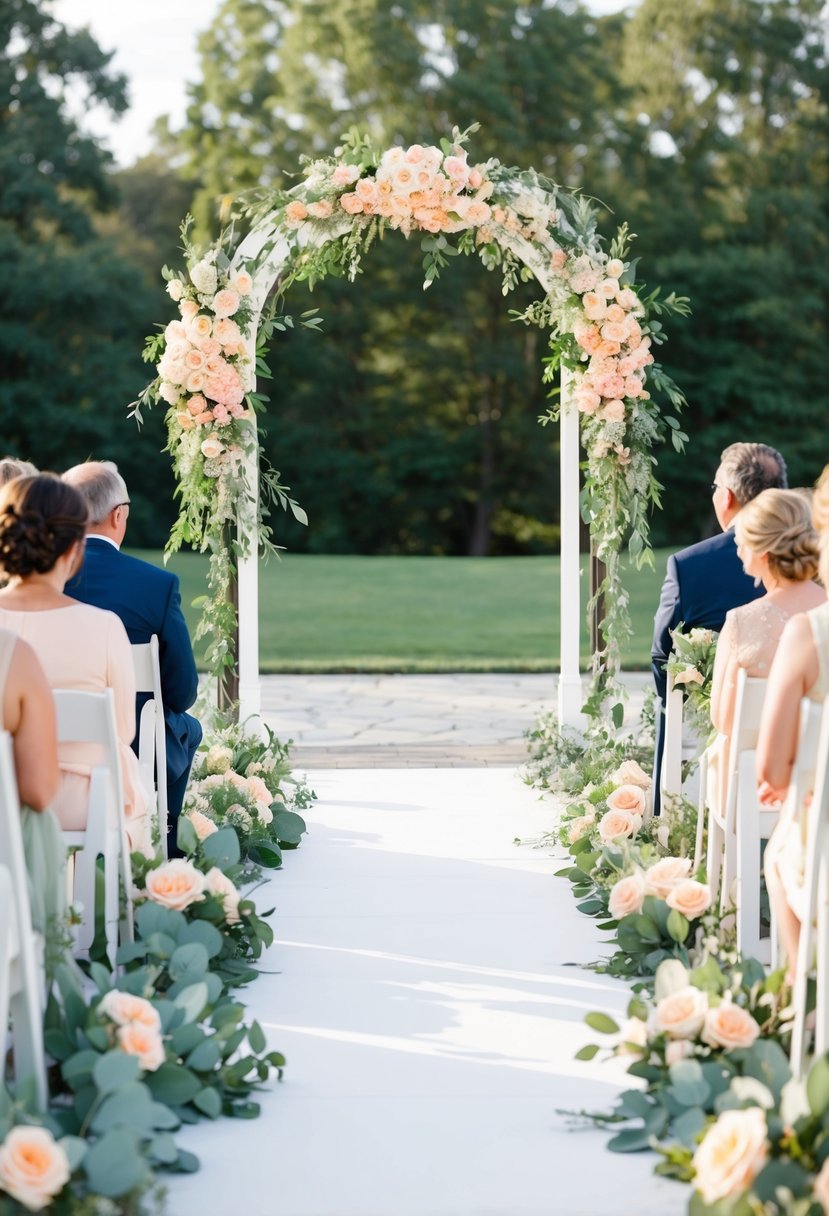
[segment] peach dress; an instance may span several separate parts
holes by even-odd
[[[23,611],[0,608],[0,628],[9,630],[29,643],[37,654],[51,688],[99,692],[109,687],[114,691],[116,723],[120,746],[127,829],[132,849],[150,852],[150,830],[136,756],[130,746],[135,734],[135,680],[131,647],[122,622],[114,613],[84,604],[74,603],[65,607],[40,611]],[[89,776],[98,759],[97,748],[89,744],[61,743],[59,747],[59,763],[62,774],[61,786],[52,808],[64,830],[79,830],[86,826]]]

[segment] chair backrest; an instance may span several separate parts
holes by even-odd
[[[56,709],[58,743],[95,743],[104,750],[100,766],[106,770],[111,805],[115,808],[122,824],[124,817],[124,799],[119,744],[115,717],[114,694],[110,687],[99,692],[81,691],[69,689],[55,689],[53,693]]]
[[[664,739],[662,770],[659,776],[661,799],[681,793],[682,747],[684,698],[682,689],[674,685],[673,677],[669,675],[666,695],[665,716],[663,727]]]
[[[139,767],[143,783],[152,801],[154,795],[161,848],[165,856],[168,813],[166,773],[166,736],[160,668],[158,635],[152,635],[148,643],[131,645],[137,694],[149,693],[150,697],[142,707],[137,730]]]
[[[823,715],[823,705],[808,698],[804,698],[801,702],[797,750],[793,766],[788,795],[798,816],[802,815],[806,798],[814,790],[817,758]]]
[[[28,1027],[17,1027],[15,1035],[17,1073],[29,1071],[35,1079],[37,1101],[41,1110],[46,1108],[48,1098],[41,1036],[40,1013],[42,1006],[43,979],[35,957],[25,858],[23,848],[20,807],[11,738],[7,731],[0,731],[0,856],[8,874],[10,889],[6,891],[6,899],[16,922],[16,943],[21,987],[26,999]]]
[[[760,678],[747,676],[745,669],[739,669],[738,676],[734,716],[731,739],[731,752],[735,757],[739,752],[756,749],[768,681]]]

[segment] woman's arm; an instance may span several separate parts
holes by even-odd
[[[789,784],[797,748],[801,701],[816,682],[819,672],[819,660],[807,614],[798,614],[786,624],[771,667],[758,740],[757,763],[759,799],[766,806],[783,801]]]
[[[18,639],[15,644],[4,691],[4,724],[12,736],[14,761],[20,802],[40,812],[50,805],[60,785],[54,699],[42,668],[33,650],[26,642]]]
[[[729,735],[733,724],[738,668],[734,635],[735,629],[733,619],[729,613],[718,639],[712,681],[711,706],[711,723],[720,734]]]

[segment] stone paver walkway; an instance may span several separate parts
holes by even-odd
[[[280,739],[294,739],[293,753],[296,766],[313,768],[444,767],[520,766],[526,756],[525,732],[533,727],[540,714],[555,708],[558,676],[551,674],[454,674],[446,675],[292,675],[263,677],[262,715]],[[651,677],[646,672],[625,675],[632,712],[636,712]]]

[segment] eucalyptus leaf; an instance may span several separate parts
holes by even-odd
[[[89,1148],[83,1162],[83,1166],[91,1191],[108,1198],[120,1198],[146,1181],[149,1172],[146,1161],[141,1153],[138,1139],[133,1132],[125,1128],[118,1128],[107,1132]]]
[[[92,1070],[92,1078],[99,1091],[103,1094],[107,1094],[136,1080],[140,1071],[140,1065],[137,1057],[121,1050],[115,1049],[98,1058]]]

